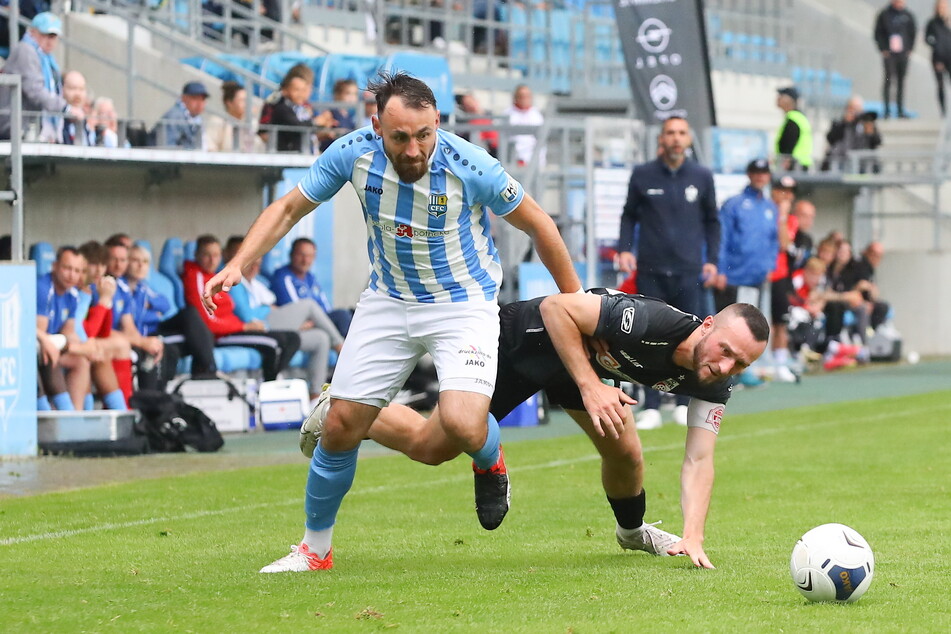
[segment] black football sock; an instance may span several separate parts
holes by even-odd
[[[646,510],[646,497],[644,489],[636,496],[627,498],[615,499],[607,497],[614,513],[618,524],[625,529],[634,529],[638,528],[643,524],[643,520]]]

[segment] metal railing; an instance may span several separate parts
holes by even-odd
[[[4,86],[11,93],[11,105],[10,109],[11,123],[10,127],[11,137],[10,141],[11,149],[8,159],[9,167],[9,188],[0,192],[0,201],[9,203],[12,209],[11,238],[11,255],[13,261],[20,261],[24,259],[23,173],[22,164],[22,153],[20,124],[22,108],[21,79],[19,75],[0,74],[0,86]]]

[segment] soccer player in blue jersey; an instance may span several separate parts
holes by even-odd
[[[306,571],[332,568],[331,538],[337,511],[354,478],[358,448],[381,408],[390,403],[424,352],[433,355],[440,384],[440,423],[448,439],[473,458],[478,518],[487,530],[498,526],[508,509],[508,479],[499,444],[499,426],[488,410],[495,385],[499,329],[497,295],[501,279],[499,257],[490,233],[489,211],[527,233],[562,292],[578,292],[582,287],[554,222],[497,161],[480,148],[440,129],[434,94],[425,83],[405,73],[383,74],[368,87],[376,96],[379,111],[372,124],[338,139],[320,156],[296,188],[266,208],[252,226],[234,259],[207,283],[203,300],[208,311],[216,309],[215,295],[240,283],[242,268],[269,250],[296,222],[350,181],[362,203],[367,229],[367,247],[371,263],[369,287],[362,294],[336,368],[327,420],[313,456],[306,489],[304,539],[290,554],[263,568],[262,572]]]

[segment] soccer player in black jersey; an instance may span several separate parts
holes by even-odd
[[[617,521],[616,536],[621,547],[661,555],[687,554],[697,567],[713,568],[703,549],[704,527],[712,490],[714,446],[734,376],[742,372],[764,352],[770,329],[760,310],[748,304],[734,304],[703,320],[652,298],[596,288],[584,294],[561,294],[512,304],[502,307],[498,374],[490,411],[500,419],[537,391],[544,389],[550,402],[562,406],[587,434],[602,457],[602,483]],[[681,478],[681,504],[684,517],[683,539],[643,522],[647,502],[644,491],[642,450],[630,406],[634,401],[618,387],[604,383],[602,379],[635,382],[689,397],[686,446]],[[428,420],[405,406],[391,405],[383,410],[370,429],[370,438],[425,464],[438,464],[459,455],[438,424],[438,408]],[[322,413],[319,406],[302,430],[302,451],[314,445]]]

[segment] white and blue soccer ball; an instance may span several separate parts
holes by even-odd
[[[855,602],[866,592],[872,580],[874,571],[874,556],[869,544],[860,534],[850,527],[835,522],[816,527],[804,534],[794,547],[790,562],[790,570],[793,581],[797,588],[808,600],[818,602]]]

